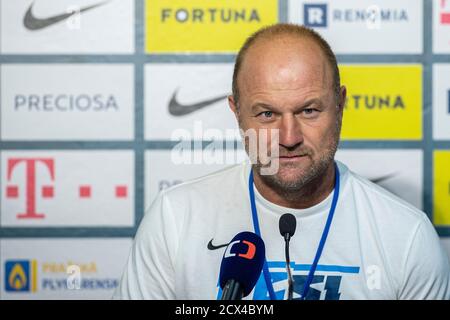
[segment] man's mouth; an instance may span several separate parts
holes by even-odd
[[[286,159],[293,158],[297,158],[306,156],[306,154],[301,154],[297,155],[287,155],[279,156],[279,158],[288,158]]]
[[[283,156],[279,156],[279,161],[282,162],[294,162],[301,161],[307,156],[305,155],[285,155]]]

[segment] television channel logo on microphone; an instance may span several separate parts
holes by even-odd
[[[245,240],[235,240],[230,243],[227,248],[224,254],[224,258],[236,257],[237,256],[246,259],[251,260],[255,257],[256,249],[256,245],[249,241]],[[236,248],[234,253],[231,252],[233,248]]]

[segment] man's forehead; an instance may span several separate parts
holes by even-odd
[[[272,36],[265,36],[260,39],[258,39],[248,48],[243,60],[243,64],[259,61],[261,58],[266,59],[274,55],[278,56],[283,55],[287,58],[292,57],[301,58],[310,55],[314,56],[316,60],[323,60],[325,59],[323,51],[315,41],[309,37],[296,35],[282,35],[278,36],[274,35]]]
[[[269,86],[275,89],[290,89],[300,88],[307,85],[311,85],[323,87],[327,87],[332,79],[329,67],[318,46],[312,40],[304,39],[277,39],[270,41],[267,40],[259,42],[250,48],[243,62],[239,76],[240,87],[249,89],[253,87],[260,87]]]

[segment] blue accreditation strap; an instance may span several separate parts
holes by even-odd
[[[301,300],[305,299],[308,293],[316,269],[326,241],[338,201],[340,185],[340,175],[338,167],[336,163],[334,163],[335,169],[335,175],[334,192],[331,206],[328,215],[325,227],[323,231],[315,257],[302,291]],[[249,193],[254,229],[256,234],[262,238],[260,230],[257,212],[255,201],[253,173],[252,169],[250,169],[249,182]],[[270,273],[268,267],[267,259],[265,257],[263,268],[263,274],[269,294],[271,300],[277,300],[273,286]]]

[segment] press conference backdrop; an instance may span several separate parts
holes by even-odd
[[[314,28],[328,40],[337,54],[343,82],[348,89],[340,149],[336,157],[358,173],[372,180],[426,212],[435,225],[444,245],[450,251],[450,74],[450,0],[342,0],[338,1],[264,0],[0,0],[0,202],[0,243],[1,299],[82,298],[109,298],[117,285],[134,236],[146,208],[160,190],[240,161],[246,157],[239,141],[230,129],[236,129],[235,120],[227,105],[226,95],[230,93],[233,62],[238,49],[248,35],[262,26],[280,22],[294,22]]]

